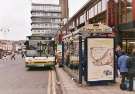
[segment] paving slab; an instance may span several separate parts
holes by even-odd
[[[72,79],[62,68],[56,67],[57,72],[60,80],[62,91],[63,89],[63,94],[135,94],[135,91],[124,91],[119,88],[120,83],[120,79],[122,78],[117,79],[117,83],[109,85],[99,86],[82,86],[77,83],[73,80]]]

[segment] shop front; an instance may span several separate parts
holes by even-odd
[[[131,54],[132,49],[135,47],[135,31],[129,32],[131,31],[127,32],[123,32],[122,34],[123,38],[122,39],[122,43],[123,49],[125,49],[128,54]]]
[[[118,33],[119,31],[117,38],[117,39],[124,50],[129,54],[131,54],[132,49],[135,47],[135,22],[130,22],[130,23],[118,25],[117,29],[118,27]]]

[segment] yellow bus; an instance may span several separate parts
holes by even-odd
[[[55,63],[55,41],[52,39],[43,39],[45,40],[40,39],[41,35],[38,40],[37,37],[35,41],[35,39],[28,40],[26,44],[28,45],[26,45],[25,58],[25,63],[26,67],[30,68],[33,67],[46,67],[44,66],[54,67]],[[32,35],[31,37],[33,37]]]

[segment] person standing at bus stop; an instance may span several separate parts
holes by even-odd
[[[120,45],[117,45],[115,51],[115,69],[116,67],[115,72],[116,77],[119,77],[118,69],[119,70],[118,64],[118,60],[119,58],[122,54],[122,50]]]
[[[129,85],[129,91],[133,91],[133,79],[135,76],[135,48],[133,48],[131,57],[129,57],[127,64],[128,69],[128,73]]]
[[[123,49],[122,54],[118,59],[118,65],[121,77],[122,77],[121,82],[121,86],[120,84],[121,89],[124,89],[124,85],[126,85],[124,83],[128,74],[127,62],[128,58],[129,58],[124,50]]]

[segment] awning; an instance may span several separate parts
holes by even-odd
[[[135,31],[135,21],[127,23],[123,24],[120,24],[114,27],[119,31]]]

